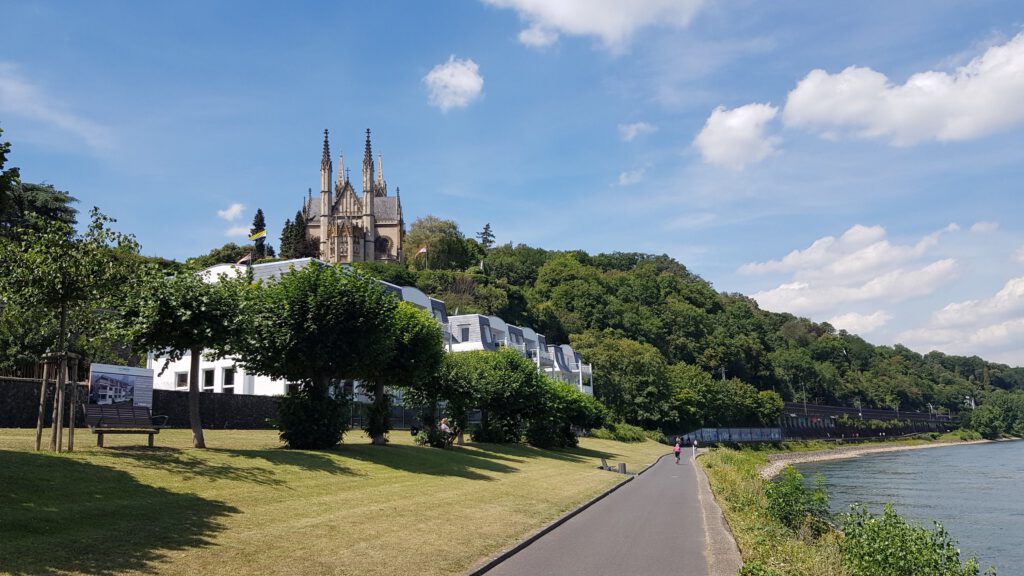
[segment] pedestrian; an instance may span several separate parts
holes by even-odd
[[[681,451],[680,439],[677,437],[675,442],[674,449],[675,460],[677,465],[679,464]]]
[[[697,439],[694,439],[692,443],[693,458],[695,459],[697,454],[697,451],[698,443]]]

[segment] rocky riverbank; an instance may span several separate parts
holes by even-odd
[[[974,441],[940,442],[925,444],[880,444],[844,446],[826,450],[799,452],[776,453],[769,456],[769,463],[758,470],[763,479],[771,479],[778,475],[785,466],[798,463],[854,458],[873,453],[888,452],[934,448],[955,445],[973,444],[991,442],[988,440],[978,440]]]

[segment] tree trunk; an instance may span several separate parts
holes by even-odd
[[[35,448],[38,452],[41,448],[41,444],[42,432],[44,424],[45,414],[45,404],[47,396],[47,391],[50,368],[50,360],[44,356],[43,372],[42,377],[36,434],[36,441]]]
[[[78,356],[76,355],[75,361],[73,369],[69,369],[69,373],[71,384],[71,389],[69,405],[69,413],[70,411],[68,434],[68,451],[74,451],[76,411],[78,403],[79,388],[78,387]]]
[[[389,418],[388,403],[383,382],[374,382],[374,399],[375,409],[370,417],[377,420],[374,425],[378,431],[372,437],[372,444],[377,445],[385,445],[387,442],[386,435],[386,431],[389,427]]]
[[[61,452],[63,448],[64,408],[67,382],[67,354],[65,350],[61,355],[59,359],[57,379],[57,393],[55,399],[55,410],[54,433],[56,440],[56,451]]]
[[[203,349],[193,348],[190,353],[191,354],[189,382],[189,415],[193,436],[193,446],[196,448],[206,448],[204,436],[201,422],[199,396],[199,383],[200,357]]]

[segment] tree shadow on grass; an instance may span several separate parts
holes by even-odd
[[[472,447],[500,458],[499,454],[518,457],[520,462],[530,459],[546,458],[581,463],[589,463],[601,458],[611,459],[617,457],[616,453],[576,447],[572,448],[549,449],[539,448],[523,444],[505,444],[471,443]]]
[[[306,450],[292,450],[283,448],[279,448],[244,450],[220,449],[214,449],[210,451],[227,454],[233,457],[262,460],[275,466],[288,466],[298,468],[305,471],[325,472],[331,474],[338,474],[355,475],[354,471],[338,463],[332,452],[326,452]]]
[[[206,449],[200,452],[163,447],[158,448],[138,447],[119,447],[109,449],[123,457],[133,459],[141,465],[166,471],[186,479],[197,478],[236,481],[272,486],[285,485],[273,468],[280,466],[292,466],[302,470],[324,472],[332,474],[354,474],[351,470],[339,464],[328,455],[312,451],[289,451],[282,449],[244,450],[218,449]],[[203,455],[226,455],[234,459],[250,459],[263,460],[273,467],[238,465],[216,461]]]
[[[67,572],[108,575],[129,571],[152,572],[154,563],[164,559],[169,552],[212,546],[212,537],[223,529],[222,518],[240,511],[224,503],[185,493],[178,493],[140,483],[129,473],[81,461],[73,457],[0,450],[0,573],[19,575]]]
[[[440,449],[417,446],[398,445],[392,444],[381,446],[365,444],[346,444],[335,448],[335,452],[351,459],[380,465],[416,474],[424,474],[442,476],[450,476],[480,480],[493,480],[484,472],[499,473],[511,473],[517,471],[515,467],[505,464],[484,451],[457,449]]]

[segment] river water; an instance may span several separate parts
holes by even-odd
[[[892,502],[900,515],[931,528],[933,519],[941,522],[946,530],[959,544],[962,560],[974,554],[984,568],[994,564],[1000,576],[1024,575],[1024,441],[1014,441],[874,454],[854,459],[806,463],[794,466],[808,478],[817,473],[823,473],[833,511],[848,511],[850,503],[864,503],[872,512],[879,512],[885,503]]]

